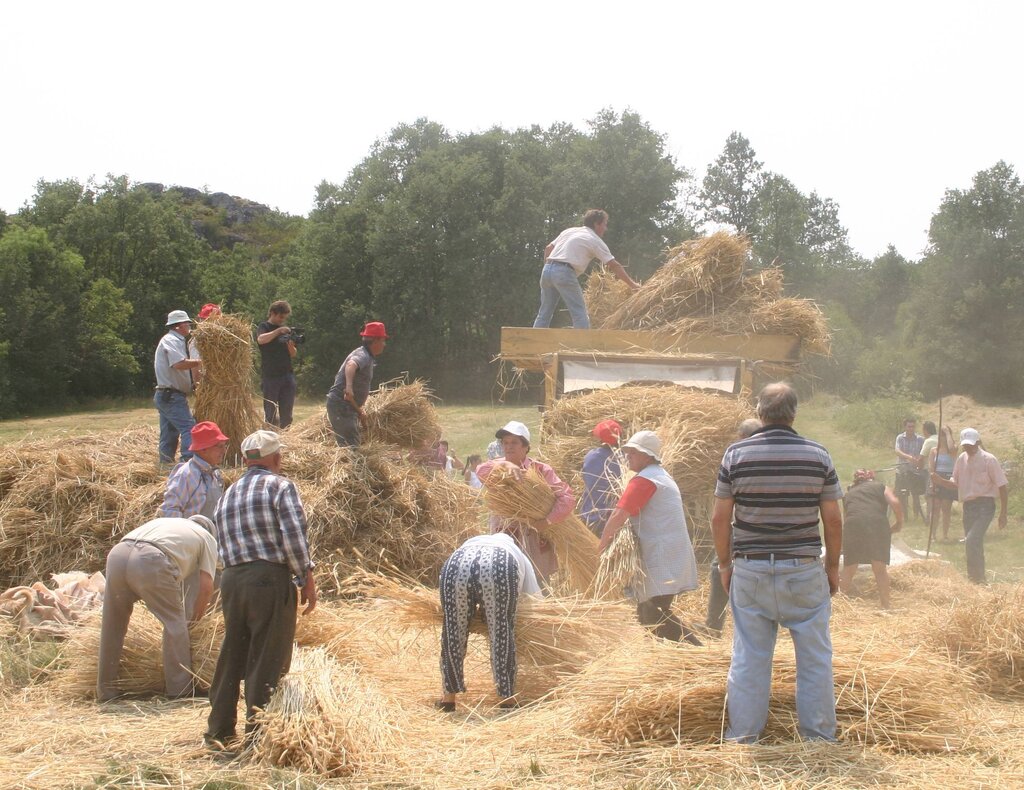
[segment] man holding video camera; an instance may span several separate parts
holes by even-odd
[[[296,353],[296,346],[305,340],[300,330],[285,325],[292,309],[287,301],[277,300],[270,305],[267,319],[259,324],[257,330],[257,341],[261,355],[261,384],[266,422],[282,429],[288,427],[292,422],[293,408],[297,390],[296,382],[292,367],[292,359]]]

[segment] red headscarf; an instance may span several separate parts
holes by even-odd
[[[608,419],[599,423],[593,428],[592,433],[598,440],[605,444],[612,446],[617,446],[622,433],[622,427],[618,422],[612,419]]]

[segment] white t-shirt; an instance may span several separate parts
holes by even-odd
[[[564,261],[569,263],[578,276],[583,274],[592,260],[597,259],[602,266],[614,258],[608,246],[594,230],[586,226],[578,226],[564,230],[553,242],[553,248],[548,260]]]
[[[519,568],[518,581],[518,590],[520,594],[533,595],[541,595],[541,589],[536,577],[532,563],[527,556],[516,544],[514,540],[510,535],[503,533],[490,534],[476,536],[464,541],[463,546],[491,546],[506,550],[513,556]]]

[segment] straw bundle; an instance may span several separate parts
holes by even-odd
[[[576,704],[577,731],[589,733],[609,742],[629,746],[647,745],[652,741],[687,742],[713,742],[722,738],[726,725],[725,700],[726,680],[731,659],[729,646],[717,643],[701,648],[689,648],[655,639],[628,644],[570,680],[567,696]],[[959,676],[948,662],[924,653],[909,651],[897,644],[872,641],[836,645],[833,660],[839,737],[888,748],[920,752],[947,751],[961,746],[965,735],[960,716],[967,700],[957,691]],[[775,656],[769,719],[764,737],[796,739],[795,692],[796,667],[793,653],[781,645]]]
[[[600,326],[629,296],[631,292],[629,286],[607,270],[599,269],[589,275],[584,291],[588,314],[594,326]]]
[[[194,412],[197,421],[212,420],[230,440],[225,463],[236,464],[241,462],[240,444],[244,438],[262,426],[263,419],[253,387],[253,354],[251,327],[248,321],[234,315],[222,314],[198,323],[191,334],[203,360],[203,377],[197,387]]]
[[[1024,586],[1016,585],[977,592],[971,597],[954,602],[952,606],[937,610],[930,618],[929,641],[944,650],[951,660],[977,677],[977,686],[990,693],[1008,693],[1019,694],[1024,692]]]
[[[495,468],[484,481],[484,496],[487,507],[498,516],[520,522],[530,523],[545,519],[554,507],[556,495],[541,473],[531,466],[518,481],[512,473],[500,467]],[[571,514],[559,522],[536,528],[541,537],[553,544],[557,555],[563,583],[571,591],[581,593],[590,590],[597,572],[598,554],[598,540],[577,515]]]
[[[632,527],[628,523],[617,533],[610,546],[601,553],[597,573],[594,584],[595,596],[603,598],[621,597],[623,588],[641,584],[645,576],[637,537]]]
[[[121,512],[135,487],[153,484],[158,478],[157,468],[150,454],[155,446],[155,439],[150,431],[131,430],[113,437],[91,437],[85,441],[46,442],[5,448],[3,452],[5,492],[0,507],[0,576],[8,587],[20,582],[28,583],[72,567],[92,572],[102,568],[107,552],[114,542],[113,535],[122,529]]]
[[[141,602],[135,607],[125,639],[117,685],[121,692],[131,695],[161,695],[165,693],[162,657],[162,643],[163,627]],[[95,697],[102,616],[97,611],[70,633],[64,655],[67,664],[53,675],[54,686],[68,696],[90,699]],[[190,627],[192,670],[199,688],[208,689],[212,681],[223,638],[223,618],[219,610],[209,613]]]
[[[478,503],[470,487],[457,485],[442,476],[430,476],[395,461],[390,446],[369,444],[354,448],[341,448],[320,442],[292,442],[284,456],[285,472],[298,484],[306,511],[311,552],[324,571],[333,564],[344,572],[358,567],[396,569],[422,581],[435,580],[444,560],[464,539],[480,531]]]
[[[655,430],[663,442],[662,463],[678,485],[687,503],[695,497],[713,492],[718,467],[725,449],[734,441],[739,423],[754,415],[748,403],[729,395],[675,386],[629,386],[599,390],[577,397],[560,399],[544,414],[541,436],[541,454],[574,490],[581,485],[580,471],[584,455],[594,444],[589,432],[601,420],[614,418],[623,426],[623,436],[627,437],[639,430]]]
[[[667,251],[666,261],[642,287],[609,310],[615,295],[604,280],[600,280],[586,293],[592,301],[595,324],[604,329],[654,330],[699,335],[764,333],[797,335],[803,339],[809,349],[822,353],[828,353],[829,333],[827,322],[815,303],[805,299],[783,298],[782,293],[782,271],[775,268],[744,274],[750,247],[747,238],[721,231],[707,237],[686,242]]]
[[[437,412],[432,402],[434,397],[424,381],[418,379],[408,384],[399,379],[383,383],[369,396],[364,409],[367,419],[365,441],[392,444],[413,449],[432,443],[441,437],[442,433]]]
[[[265,710],[257,714],[261,732],[253,753],[257,761],[265,765],[295,769],[302,773],[326,777],[350,776],[363,768],[393,762],[399,739],[393,711],[374,682],[363,678],[353,666],[341,666],[322,648],[296,650],[292,662],[292,669],[280,682]]]

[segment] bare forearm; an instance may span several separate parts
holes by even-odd
[[[194,606],[191,621],[196,622],[202,618],[211,599],[214,587],[213,578],[208,574],[200,571],[199,590]]]
[[[606,264],[606,267],[620,280],[633,288],[639,288],[639,284],[633,280],[618,261],[613,259]]]
[[[733,505],[731,500],[716,500],[712,518],[712,534],[717,558],[720,565],[726,565],[731,562],[732,552],[732,517]]]

